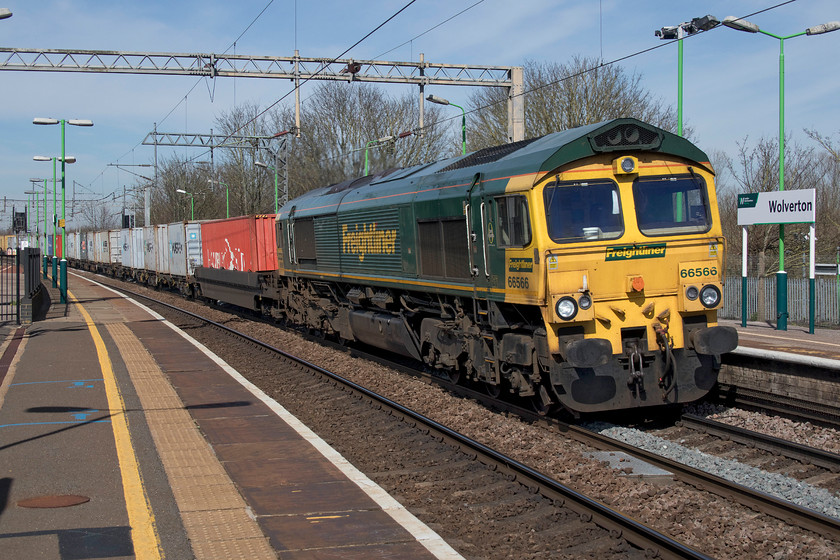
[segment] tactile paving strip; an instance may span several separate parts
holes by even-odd
[[[132,332],[123,324],[108,324],[107,329],[119,348],[146,415],[148,425],[167,475],[187,533],[197,560],[246,558],[255,560],[276,558],[275,554],[256,522],[247,514],[247,506],[209,446],[199,432],[184,405],[149,353]]]

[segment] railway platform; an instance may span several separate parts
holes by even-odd
[[[739,337],[739,350],[749,349],[754,351],[777,352],[805,357],[813,357],[822,360],[837,360],[836,368],[840,369],[840,329],[816,328],[814,334],[809,333],[807,327],[788,325],[788,331],[779,331],[771,324],[764,322],[748,322],[746,327],[742,327],[741,322],[736,320],[720,320],[718,324],[735,327],[738,331]]]
[[[449,545],[288,413],[199,343],[149,310],[96,283],[71,274],[69,304],[58,304],[57,291],[51,290],[53,302],[45,319],[25,327],[3,326],[4,343],[0,349],[0,556],[11,559],[158,558],[196,559],[461,558]]]

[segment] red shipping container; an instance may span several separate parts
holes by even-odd
[[[275,227],[275,214],[267,215],[246,216],[227,219],[202,222],[201,231],[203,267],[250,272],[277,271],[277,253]]]

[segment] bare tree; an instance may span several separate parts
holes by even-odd
[[[427,124],[421,134],[417,129],[417,99],[410,95],[394,98],[387,96],[382,89],[368,84],[328,83],[319,84],[302,109],[303,132],[300,138],[293,139],[289,168],[291,198],[310,190],[364,174],[365,148],[371,141],[394,135],[394,140],[380,144],[371,144],[367,150],[370,173],[376,173],[392,167],[402,167],[435,160],[450,147],[446,138],[446,128],[434,125],[440,117],[437,108],[427,106],[425,116]],[[289,129],[294,122],[293,108],[285,108],[273,116],[276,130]],[[409,136],[397,138],[402,132],[414,132]]]
[[[230,212],[232,216],[274,212],[274,187],[273,176],[266,174],[264,170],[254,164],[266,158],[266,154],[260,152],[256,144],[250,147],[224,148],[215,150],[214,165],[210,170],[212,182],[206,182],[207,187],[213,186],[221,200],[221,216],[225,215],[226,196],[229,200]],[[272,112],[261,114],[260,108],[255,104],[245,104],[233,108],[230,112],[224,113],[216,119],[219,133],[252,136],[270,136],[279,130],[272,126],[276,113]]]
[[[114,211],[111,205],[108,204],[106,200],[90,200],[79,203],[78,213],[80,218],[77,222],[88,225],[80,229],[87,230],[100,231],[121,228],[119,213]]]
[[[525,137],[530,138],[619,117],[634,117],[668,130],[676,130],[677,118],[672,108],[665,105],[642,86],[642,77],[638,74],[628,74],[618,64],[604,65],[596,58],[576,56],[568,63],[526,61],[524,66],[525,88]],[[501,144],[507,141],[507,92],[501,88],[482,88],[470,96],[470,107],[474,112],[470,115],[468,136],[475,147],[481,148]],[[688,137],[691,131],[686,129],[683,133]]]
[[[168,223],[191,219],[194,214],[195,219],[208,219],[224,217],[224,193],[220,196],[207,181],[210,175],[205,167],[188,160],[180,160],[174,157],[162,161],[159,165],[157,188],[152,191],[150,216],[152,224]],[[179,188],[188,194],[178,192]]]

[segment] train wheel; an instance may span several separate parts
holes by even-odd
[[[495,399],[499,398],[501,394],[501,384],[494,384],[486,382],[482,382],[485,392],[491,397]]]
[[[460,370],[455,368],[447,369],[446,372],[447,377],[452,384],[455,385],[459,384],[461,374]]]

